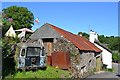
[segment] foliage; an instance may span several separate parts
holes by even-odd
[[[99,40],[101,43],[108,44],[108,48],[110,48],[112,50],[117,50],[118,51],[120,47],[119,48],[120,42],[120,37],[116,37],[112,36],[108,37],[107,36],[105,37],[104,35],[100,35],[99,38]]]
[[[119,58],[120,54],[118,53],[113,53],[112,58],[114,62],[116,62],[120,61],[120,56]]]
[[[109,69],[106,71],[113,72],[113,69]]]
[[[65,70],[61,70],[50,66],[48,66],[46,70],[40,70],[36,71],[32,72],[34,71],[30,71],[24,72],[26,71],[21,72],[17,72],[13,77],[14,78],[69,78],[70,76],[70,72]],[[7,78],[12,77],[11,75],[9,76],[7,76]]]
[[[3,12],[3,21],[2,19],[3,23],[3,29],[2,27],[3,33],[2,31],[3,35],[3,37],[5,33],[11,25],[12,25],[14,29],[26,28],[24,27],[29,28],[33,27],[32,26],[33,23],[34,25],[34,18],[33,13],[26,8],[24,7],[13,6],[6,8],[2,10]],[[11,21],[8,19],[13,19]]]
[[[111,43],[107,46],[112,50],[118,50],[119,49],[119,45],[120,41],[119,41],[118,37],[110,37],[109,39],[109,43]]]
[[[31,25],[34,24],[34,18],[33,13],[26,8],[25,7],[11,6],[2,10],[3,11],[2,14],[2,18],[3,16],[2,21],[3,22],[2,29],[2,33],[3,37],[2,35],[2,40],[0,40],[1,41],[0,43],[2,43],[2,57],[3,65],[2,63],[3,69],[3,78],[8,75],[14,75],[16,72],[15,65],[16,65],[14,57],[13,58],[14,52],[14,48],[12,51],[12,46],[17,43],[20,42],[18,38],[16,37],[17,38],[6,37],[4,36],[7,31],[11,25],[12,25],[14,29],[26,28],[30,28],[29,29],[33,26]],[[27,38],[29,35],[28,33]],[[12,57],[11,55],[12,53]]]
[[[108,68],[104,69],[104,71],[110,72],[114,72],[114,68],[110,69],[106,69]]]
[[[2,40],[2,63],[3,61],[2,66],[3,66],[2,70],[3,78],[8,75],[10,74],[14,75],[12,74],[15,74],[16,71],[15,66],[16,65],[15,62],[14,57],[10,57],[9,55],[11,54],[11,46],[14,44],[16,44],[16,42],[19,42],[18,38],[16,38],[4,37]]]
[[[89,39],[89,35],[88,34],[84,32],[82,33],[83,32],[78,32],[78,35],[82,34],[82,36],[83,36],[87,39]]]
[[[108,42],[108,38],[107,40],[108,36],[107,38],[103,35],[99,35],[99,37],[98,38],[101,43],[105,44],[109,44]]]

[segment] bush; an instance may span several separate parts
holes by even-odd
[[[120,55],[119,57],[120,54],[118,53],[113,53],[112,57],[113,61],[113,62],[118,63],[120,60]]]
[[[106,69],[108,70],[106,71],[113,72],[113,69]]]
[[[16,38],[14,38],[4,37],[2,40],[2,65],[3,69],[2,70],[2,74],[3,78],[7,76],[8,75],[14,75],[16,71],[15,67],[16,63],[15,62],[14,57],[10,57],[9,55],[11,54],[11,47],[13,44],[17,44],[15,43],[20,41]],[[14,53],[14,52],[13,51],[13,53]],[[13,54],[13,56],[14,56],[14,55]]]

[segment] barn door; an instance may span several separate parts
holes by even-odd
[[[51,56],[52,50],[53,38],[49,38],[47,39],[43,39],[44,46],[46,51],[47,55]]]
[[[53,42],[53,38],[49,38],[47,39],[43,39],[43,41],[46,53],[47,53],[47,59],[46,57],[47,61],[47,64],[50,65],[52,64],[51,55],[51,54],[53,50],[53,46],[52,48]]]
[[[52,50],[52,43],[51,42],[47,42],[47,53],[48,51],[47,55],[51,56]]]

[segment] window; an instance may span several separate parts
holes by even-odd
[[[45,56],[45,49],[43,47],[42,52],[42,56]]]
[[[91,66],[91,61],[93,60],[89,60],[89,66]]]
[[[25,49],[22,49],[21,56],[25,56]]]
[[[43,41],[44,42],[53,42],[53,38],[46,38],[42,39]]]
[[[40,54],[40,47],[28,47],[27,50],[27,56],[39,56]]]
[[[91,63],[91,60],[89,60],[89,63]]]

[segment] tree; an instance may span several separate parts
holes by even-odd
[[[34,17],[32,12],[31,12],[26,8],[24,7],[12,6],[7,8],[6,8],[1,11],[3,11],[2,14],[3,18],[2,23],[3,21],[2,30],[2,36],[3,34],[2,43],[2,55],[3,59],[2,57],[3,65],[2,63],[3,69],[3,77],[7,76],[9,74],[14,74],[16,72],[15,67],[16,64],[15,63],[14,57],[11,57],[10,54],[15,52],[12,50],[12,45],[13,47],[16,43],[20,42],[18,38],[16,37],[17,38],[8,37],[4,37],[5,34],[11,25],[12,25],[14,29],[27,28],[31,29],[32,28],[32,24],[34,24]],[[11,67],[8,67],[9,66]]]
[[[1,11],[3,11],[2,16],[3,14],[3,21],[2,19],[3,23],[3,24],[2,28],[3,27],[2,29],[3,37],[5,33],[11,25],[12,25],[14,29],[27,28],[31,29],[32,28],[32,24],[34,24],[34,18],[33,13],[26,8],[24,7],[13,6],[6,8]]]
[[[120,56],[119,58],[120,54],[118,52],[114,52],[112,56],[113,62],[119,62],[120,60]]]
[[[89,39],[89,35],[88,34],[84,32],[82,33],[83,32],[78,32],[78,35],[83,34],[81,35],[87,39]]]
[[[105,44],[109,44],[108,41],[108,36],[107,38],[103,35],[99,35],[98,38],[100,42]]]
[[[14,75],[16,71],[15,65],[16,65],[15,61],[14,56],[12,56],[10,55],[16,53],[12,50],[12,46],[19,42],[19,39],[18,38],[8,37],[3,37],[2,40],[2,54],[1,52],[2,56],[2,68],[3,66],[2,71],[2,77],[5,78],[3,77],[10,75],[8,74]],[[8,68],[8,66],[9,66],[9,67]]]
[[[119,48],[119,38],[117,37],[110,37],[109,40],[109,46],[108,47],[112,50],[118,50]]]

